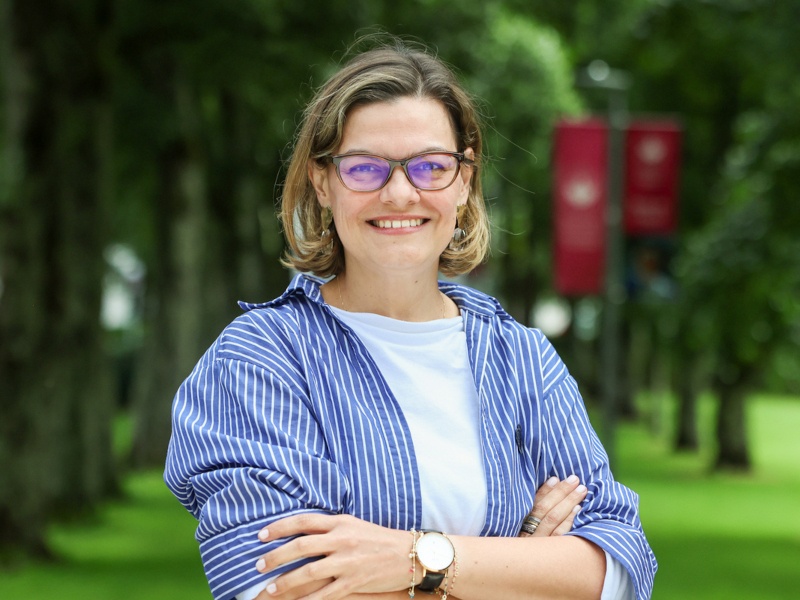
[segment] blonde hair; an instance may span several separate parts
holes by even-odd
[[[480,178],[482,138],[478,112],[473,101],[457,81],[453,73],[441,60],[422,50],[413,49],[396,39],[393,44],[380,46],[356,55],[326,82],[316,93],[305,109],[290,161],[282,193],[280,215],[288,247],[282,263],[303,272],[311,272],[324,277],[341,274],[345,268],[344,251],[333,223],[328,224],[307,172],[309,160],[313,160],[321,167],[327,165],[340,145],[347,114],[354,107],[406,97],[428,98],[441,102],[450,116],[459,152],[472,147],[475,157],[467,204],[458,211],[458,226],[467,232],[456,251],[448,247],[440,257],[439,269],[446,277],[468,273],[484,260],[489,248],[489,225]]]

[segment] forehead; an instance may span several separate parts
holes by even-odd
[[[337,153],[358,152],[368,152],[392,158],[404,158],[412,154],[429,150],[440,150],[457,151],[457,141],[448,111],[441,102],[429,98],[403,97],[393,101],[372,103],[355,107],[347,115],[343,131],[342,141]]]

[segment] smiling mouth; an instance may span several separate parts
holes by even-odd
[[[382,229],[392,229],[399,228],[418,227],[422,225],[425,220],[420,218],[416,219],[394,220],[380,220],[370,221],[371,224],[376,227]]]

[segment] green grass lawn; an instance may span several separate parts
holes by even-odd
[[[664,435],[654,437],[643,425],[622,425],[618,437],[616,477],[640,493],[643,524],[660,563],[653,599],[658,600],[723,599],[792,599],[800,596],[800,399],[761,397],[752,400],[750,419],[755,468],[751,475],[708,475],[711,447],[706,443],[700,455],[673,455]],[[193,536],[195,522],[164,488],[158,472],[131,475],[126,481],[127,500],[109,504],[92,523],[54,527],[51,542],[64,559],[53,565],[23,565],[10,572],[0,572],[0,599],[39,600],[54,597],[64,600],[206,600],[210,599]],[[708,425],[711,415],[706,405],[703,420]],[[710,439],[706,425],[704,439]]]
[[[207,600],[211,598],[201,566],[196,542],[193,537],[195,521],[166,490],[158,472],[131,475],[125,482],[127,500],[107,505],[90,524],[79,524],[53,527],[51,538],[53,547],[63,558],[58,563],[49,565],[27,565],[10,572],[0,572],[0,599],[33,600],[56,598],[63,600]]]
[[[755,470],[749,474],[709,474],[713,451],[710,441],[712,414],[709,400],[703,405],[704,442],[701,454],[671,455],[667,440],[656,440],[641,426],[624,425],[619,435],[617,478],[639,492],[642,521],[660,565],[653,596],[654,600],[701,599],[751,599],[764,600],[800,598],[800,427],[800,398],[757,397],[751,400],[749,407],[749,430]]]

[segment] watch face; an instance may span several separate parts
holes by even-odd
[[[444,536],[437,532],[428,532],[423,535],[417,543],[416,547],[417,557],[426,569],[433,571],[442,571],[448,568],[452,563],[454,559],[454,549],[452,543]]]

